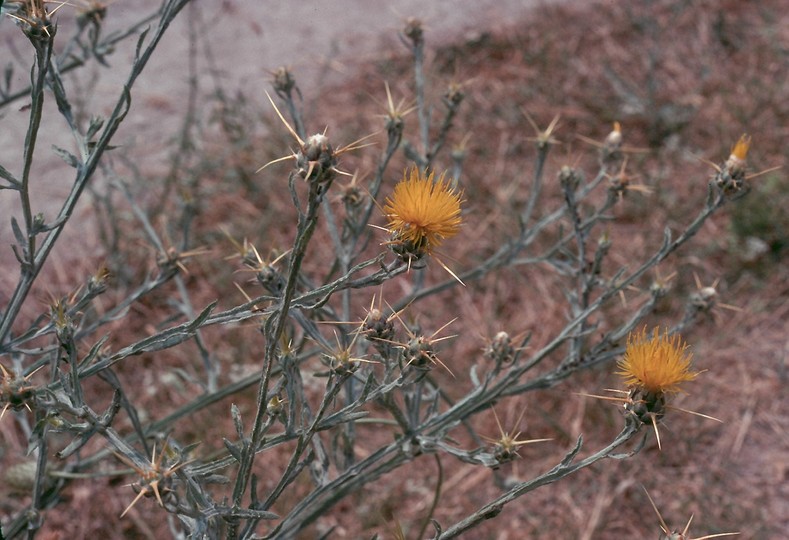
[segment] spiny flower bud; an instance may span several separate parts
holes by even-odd
[[[273,418],[277,418],[283,414],[285,401],[279,395],[275,395],[268,401],[266,409],[267,414]]]
[[[751,137],[743,133],[734,146],[729,157],[722,167],[716,167],[717,171],[715,178],[715,182],[718,186],[726,195],[731,196],[744,192],[746,176],[746,159],[751,143]]]
[[[64,300],[56,300],[51,307],[51,317],[59,342],[64,345],[69,343],[73,340],[74,332],[74,325],[71,317],[68,313]]]
[[[725,164],[725,168],[733,178],[740,178],[744,177],[746,164],[746,159],[751,143],[751,137],[744,133],[739,139],[733,148],[730,155]]]
[[[2,377],[0,380],[0,401],[3,405],[0,415],[0,419],[7,409],[19,410],[23,408],[30,410],[30,404],[34,402],[35,395],[34,391],[35,387],[29,384],[28,380],[12,371],[9,371],[0,363],[0,374]]]
[[[286,66],[282,66],[273,72],[273,86],[276,91],[289,95],[296,86],[296,82],[290,70]]]
[[[424,32],[422,20],[412,17],[407,19],[406,25],[403,31],[403,34],[412,41],[415,46],[421,45],[424,41]]]
[[[106,291],[107,287],[107,281],[110,276],[110,271],[103,264],[97,271],[97,272],[90,276],[87,286],[89,296],[95,296]]]
[[[372,308],[365,319],[363,324],[362,333],[368,340],[373,341],[379,340],[390,341],[395,337],[395,329],[391,318],[387,317],[378,309]]]
[[[333,148],[328,139],[325,135],[319,133],[309,137],[296,156],[298,174],[307,181],[315,181],[321,183],[327,182],[334,178],[335,172],[334,168],[337,164],[337,160]]]
[[[335,375],[342,376],[350,375],[357,371],[360,365],[359,359],[352,357],[349,346],[349,348],[331,352],[323,355],[331,370]]]
[[[513,347],[511,338],[505,331],[499,331],[484,350],[484,355],[488,358],[498,363],[509,363],[514,359],[515,353],[515,347]]]
[[[582,172],[575,168],[565,165],[560,168],[558,177],[561,185],[564,190],[575,191],[583,179]]]
[[[407,344],[403,347],[403,361],[407,366],[411,366],[418,370],[425,371],[429,371],[432,367],[432,365],[438,363],[438,358],[429,339],[423,336],[417,336],[410,339]]]
[[[448,87],[446,92],[443,97],[444,102],[447,107],[451,109],[457,108],[461,104],[465,97],[461,84],[451,83]]]
[[[263,263],[258,266],[255,276],[257,281],[268,291],[274,295],[279,295],[285,286],[285,280],[281,273],[271,265]]]
[[[48,42],[54,38],[57,28],[52,22],[49,14],[44,6],[45,0],[29,0],[24,2],[19,2],[19,9],[12,16],[18,23],[27,37],[34,43],[41,42]]]
[[[604,166],[613,165],[619,162],[623,156],[622,147],[623,135],[622,137],[621,127],[619,122],[614,122],[613,129],[606,137],[601,148],[601,162]]]

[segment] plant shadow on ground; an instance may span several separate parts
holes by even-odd
[[[629,191],[612,213],[609,234],[623,265],[660,245],[663,223],[675,229],[689,221],[713,171],[699,157],[718,163],[743,130],[755,137],[750,160],[755,170],[789,162],[784,140],[789,119],[786,73],[789,20],[777,0],[759,3],[665,1],[635,8],[626,3],[537,7],[516,25],[437,47],[426,66],[433,89],[453,84],[467,95],[448,146],[466,149],[461,181],[468,203],[463,242],[448,243],[446,263],[457,268],[495,249],[484,241],[518,229],[510,211],[526,204],[534,154],[533,130],[524,111],[542,128],[559,114],[558,145],[548,162],[546,178],[555,178],[563,165],[596,163],[596,150],[573,135],[577,133],[601,141],[616,120],[630,145],[650,149],[628,157],[628,173],[652,192]],[[754,181],[753,193],[716,215],[671,264],[679,273],[653,317],[656,322],[677,318],[689,297],[714,284],[720,303],[684,336],[693,346],[696,367],[709,371],[677,400],[677,406],[720,418],[723,424],[680,413],[668,417],[660,451],[651,437],[643,452],[632,460],[602,462],[565,481],[539,489],[507,506],[500,516],[475,528],[474,538],[655,538],[660,525],[640,485],[645,486],[670,525],[681,528],[692,513],[694,536],[740,530],[744,538],[778,538],[789,526],[785,505],[789,422],[781,408],[785,385],[789,305],[785,213],[789,197],[783,170],[767,178]],[[189,137],[198,137],[200,152],[184,152],[171,174],[136,171],[153,189],[133,194],[137,204],[148,209],[155,228],[179,230],[166,216],[184,214],[168,201],[193,205],[193,246],[208,246],[212,253],[185,260],[192,301],[201,306],[219,297],[228,306],[244,301],[234,282],[255,296],[248,279],[227,256],[235,251],[224,230],[239,242],[247,237],[270,262],[292,243],[294,213],[282,171],[253,177],[249,172],[282,154],[291,142],[258,98],[227,98],[216,98],[210,117]],[[495,472],[444,459],[442,497],[433,518],[451,524],[499,494],[493,476],[529,477],[551,468],[581,432],[590,448],[607,444],[622,424],[616,406],[577,395],[615,386],[611,364],[589,370],[546,390],[502,401],[495,410],[505,427],[527,409],[527,438],[552,438],[551,446],[530,445],[520,449],[521,459]],[[543,343],[567,322],[560,280],[548,273],[523,274],[511,269],[468,288],[431,298],[403,318],[429,313],[416,321],[434,330],[459,315],[447,333],[458,334],[440,356],[458,378],[440,370],[434,375],[450,399],[468,391],[465,376],[502,320],[510,333],[529,332],[533,343]],[[303,537],[311,538],[334,527],[334,538],[393,537],[398,524],[411,539],[429,511],[437,478],[435,461],[425,455],[340,502]],[[311,127],[329,125],[333,141],[350,141],[379,128],[381,110],[375,100],[387,80],[396,96],[411,96],[408,54],[385,54],[355,67],[353,76],[337,88],[304,89]],[[48,512],[42,537],[103,535],[157,537],[167,520],[152,500],[143,500],[120,521],[117,517],[135,495],[116,479],[69,486],[60,504]],[[192,345],[119,366],[118,375],[139,409],[154,418],[185,403],[199,391],[200,350]],[[232,401],[248,416],[256,407],[252,384],[171,429],[173,440],[202,441],[201,456],[222,451],[221,437],[233,432],[228,410]],[[262,357],[255,322],[234,328],[206,330],[205,341],[226,344],[218,352],[224,383],[254,378]],[[145,274],[146,268],[128,261],[153,259],[134,216],[97,197],[96,210],[116,220],[120,257],[108,259],[119,289]],[[112,333],[113,342],[126,343],[152,332],[148,326],[166,312],[171,287],[142,303]],[[322,260],[332,261],[331,240],[318,230],[305,275],[326,275]],[[393,430],[360,424],[358,457],[392,440]],[[262,492],[271,487],[265,469],[280,470],[288,458],[284,452],[259,464]],[[369,170],[373,162],[360,153],[343,158],[344,170]],[[608,310],[615,315],[651,285],[647,280]],[[540,203],[552,208],[562,202],[558,184],[546,187]],[[497,436],[491,412],[473,418],[481,433]],[[273,509],[284,511],[310,486],[297,486]],[[107,391],[99,385],[85,390],[90,399],[109,399]],[[427,283],[446,279],[438,265],[430,265]],[[320,398],[320,382],[304,381],[312,400]],[[4,456],[6,466],[19,459],[24,444]],[[3,424],[3,439],[20,441],[20,436]],[[400,155],[392,170],[403,170],[408,162]],[[126,208],[118,190],[115,203]]]

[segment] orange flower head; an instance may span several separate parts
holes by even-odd
[[[620,122],[613,122],[613,129],[606,137],[604,143],[605,147],[608,147],[612,149],[617,149],[621,145],[623,138]]]
[[[451,187],[443,174],[434,182],[434,172],[426,176],[415,167],[405,173],[404,178],[396,185],[393,193],[387,200],[383,210],[388,220],[387,228],[392,234],[392,243],[408,245],[429,253],[439,246],[444,240],[458,234],[462,222],[461,211],[462,193]]]
[[[734,158],[742,162],[745,162],[751,143],[751,138],[748,134],[743,134],[732,149],[730,159]]]
[[[669,336],[667,331],[661,335],[656,327],[651,338],[647,337],[645,328],[640,332],[630,333],[624,356],[617,363],[620,370],[616,374],[622,376],[628,386],[645,390],[649,393],[655,395],[666,393],[675,393],[679,391],[678,384],[695,379],[699,372],[690,372],[690,367],[692,356],[687,350],[687,344],[683,342],[679,335]]]

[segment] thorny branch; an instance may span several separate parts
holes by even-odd
[[[188,251],[193,209],[185,208],[180,246],[169,246],[120,177],[112,186],[121,187],[148,243],[156,248],[158,266],[107,310],[86,315],[107,287],[106,272],[101,270],[72,295],[53,300],[50,310],[20,330],[19,314],[35,281],[131,105],[132,88],[168,27],[189,0],[167,0],[158,13],[142,20],[158,22],[150,37],[136,22],[125,32],[99,40],[97,28],[91,36],[94,56],[130,34],[140,32],[136,55],[111,115],[81,133],[72,114],[63,74],[83,63],[88,57],[52,57],[55,26],[46,26],[31,38],[35,51],[30,87],[23,93],[0,94],[0,107],[24,94],[32,98],[20,178],[0,166],[5,189],[17,191],[24,224],[12,223],[21,278],[0,315],[0,353],[14,364],[1,370],[0,399],[27,433],[37,453],[31,503],[3,529],[10,537],[26,529],[30,538],[42,526],[43,509],[56,502],[59,489],[83,475],[95,474],[114,455],[137,475],[138,498],[147,494],[180,522],[179,534],[210,538],[257,538],[265,522],[264,538],[295,538],[343,498],[423,455],[433,454],[443,475],[442,453],[471,466],[497,468],[503,458],[483,443],[471,420],[504,398],[554,386],[581,370],[609,361],[623,353],[622,341],[650,314],[667,288],[655,287],[620,320],[611,319],[599,333],[594,317],[687,242],[733,196],[713,180],[700,213],[675,236],[666,228],[662,242],[648,257],[607,273],[604,264],[614,246],[603,232],[595,250],[589,242],[623,198],[612,189],[597,197],[609,171],[606,164],[587,182],[579,170],[563,169],[559,179],[565,205],[550,209],[540,208],[555,121],[539,140],[527,201],[513,216],[520,227],[488,256],[462,261],[456,274],[434,285],[423,286],[421,269],[432,253],[411,260],[396,251],[393,241],[382,242],[376,253],[370,225],[393,159],[401,151],[424,171],[437,165],[463,101],[462,89],[452,86],[444,98],[445,116],[433,138],[430,131],[431,109],[426,93],[423,27],[410,19],[404,35],[413,55],[418,145],[404,144],[406,113],[389,98],[385,141],[363,195],[355,192],[357,177],[347,187],[344,220],[327,199],[335,186],[336,156],[325,135],[307,136],[294,92],[300,94],[291,73],[283,68],[275,73],[275,90],[296,128],[280,117],[300,145],[287,183],[298,219],[292,247],[283,258],[284,272],[262,259],[253,245],[239,242],[245,267],[256,271],[256,283],[267,290],[244,303],[219,310],[216,301],[194,310],[183,263],[201,250]],[[403,321],[402,311],[424,299],[499,271],[548,267],[567,280],[568,319],[563,328],[528,353],[509,344],[509,355],[474,358],[468,378],[466,394],[450,399],[430,370],[444,365],[433,346],[444,339]],[[143,354],[156,355],[189,341],[197,345],[206,379],[202,394],[158,418],[143,422],[114,370]],[[77,144],[79,156],[59,151],[76,172],[70,192],[54,222],[46,223],[33,213],[31,172],[47,87],[52,92]],[[630,457],[641,447],[621,456],[612,452],[638,434],[643,423],[628,413],[623,431],[603,448],[578,461],[581,439],[554,468],[536,477],[507,485],[504,493],[435,537],[454,538],[496,515],[508,504],[533,489],[562,479],[602,459]],[[220,450],[203,454],[168,437],[176,424],[258,383],[252,426],[245,428],[241,409],[233,404],[230,417],[236,430]],[[258,371],[230,384],[223,378],[206,337],[212,327],[228,327],[249,321],[257,322],[263,339]],[[176,285],[180,301],[172,303],[174,314],[146,336],[126,344],[112,343],[102,331],[169,283]],[[388,304],[377,294],[366,315],[353,324],[354,309],[382,285],[412,271],[416,285]],[[380,423],[392,429],[392,441],[359,457],[355,427],[362,422]],[[254,468],[267,452],[280,451],[290,443],[290,456],[263,494]],[[324,226],[334,253],[318,278],[305,269],[312,254],[311,239],[320,226]],[[84,388],[96,375],[112,389],[113,399],[103,414],[95,411]],[[315,401],[303,379],[315,372],[317,363],[327,381]],[[47,452],[54,432],[69,434],[72,439],[52,463]],[[313,484],[293,505],[282,495],[299,488],[306,471]],[[467,429],[476,448],[463,448],[451,435],[459,425]],[[115,422],[123,410],[133,426],[123,434]],[[325,336],[320,323],[335,321],[334,340]],[[425,524],[440,503],[441,478]],[[553,227],[561,230],[550,243],[539,243]],[[48,375],[43,385],[32,382],[39,369]],[[53,466],[61,468],[58,484],[50,483]],[[87,444],[96,437],[105,444],[99,451]],[[68,51],[79,47],[79,35],[67,44]],[[674,329],[685,328],[693,319],[686,316]],[[405,326],[407,337],[398,337],[397,325]],[[32,28],[37,19],[21,19]],[[214,486],[231,484],[223,493]],[[281,517],[270,509],[285,508]]]

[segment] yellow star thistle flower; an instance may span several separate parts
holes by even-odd
[[[679,391],[678,384],[695,379],[699,372],[690,372],[690,365],[692,356],[687,350],[687,344],[683,342],[679,335],[669,336],[667,331],[662,336],[656,326],[651,338],[647,338],[645,327],[640,333],[630,333],[624,356],[617,364],[620,369],[616,374],[622,376],[628,386],[642,389],[656,396],[665,393],[675,393]]]
[[[748,134],[743,134],[739,139],[735,145],[731,152],[731,156],[741,161],[745,161],[751,144],[751,138]]]
[[[460,214],[462,193],[451,187],[443,174],[434,183],[434,173],[424,175],[414,166],[395,187],[394,193],[387,200],[383,210],[388,220],[387,228],[392,234],[392,243],[408,245],[429,254],[446,239],[458,234],[462,220]]]

